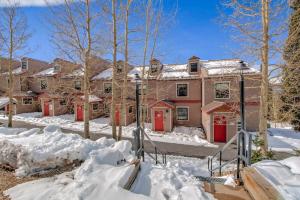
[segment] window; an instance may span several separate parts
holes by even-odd
[[[21,69],[23,70],[27,70],[28,68],[28,60],[27,59],[23,59],[21,62]]]
[[[123,69],[123,67],[121,65],[117,65],[117,73],[121,73]]]
[[[154,64],[152,65],[151,66],[151,73],[156,73],[158,68],[158,66]]]
[[[133,106],[129,106],[129,108],[128,112],[131,113],[133,112]]]
[[[55,64],[54,67],[54,71],[60,71],[61,70],[61,66],[57,64]]]
[[[93,111],[98,111],[99,105],[98,103],[93,103],[95,104],[92,104]]]
[[[33,98],[25,97],[27,98],[23,98],[22,100],[22,104],[27,105],[32,105],[33,103]]]
[[[181,97],[184,96],[188,96],[188,85],[186,84],[177,84],[177,96]]]
[[[74,83],[75,87],[76,90],[81,90],[81,81],[75,81],[75,85]]]
[[[110,83],[104,83],[104,93],[108,94],[112,92],[112,84]]]
[[[62,106],[66,105],[66,100],[65,99],[61,99],[60,101],[60,105],[62,105]]]
[[[188,120],[188,108],[186,107],[178,107],[177,110],[177,120]]]
[[[198,70],[198,63],[191,63],[190,66],[190,72],[197,72]]]
[[[215,83],[215,98],[218,99],[229,99],[229,82],[225,82],[227,83]]]
[[[47,81],[45,80],[41,80],[40,85],[42,90],[47,89]]]

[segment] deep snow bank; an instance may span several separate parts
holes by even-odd
[[[291,157],[281,161],[262,161],[257,163],[253,165],[261,175],[263,175],[280,193],[284,198],[284,199],[295,200],[299,199],[300,195],[300,157]]]
[[[14,134],[0,134],[0,163],[4,164],[8,164],[16,169],[16,176],[22,176],[38,172],[47,169],[71,163],[76,160],[82,161],[86,160],[93,151],[96,151],[115,144],[114,140],[110,139],[102,138],[96,141],[87,140],[76,134],[63,134],[58,126],[49,126],[41,130],[37,128]],[[117,145],[125,146],[123,151],[129,151],[132,145],[128,142],[124,142]]]

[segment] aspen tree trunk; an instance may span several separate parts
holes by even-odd
[[[86,30],[88,45],[87,43],[87,48],[84,53],[84,137],[86,138],[90,138],[89,127],[89,115],[90,108],[89,99],[90,87],[89,80],[90,82],[89,73],[90,73],[89,70],[90,53],[91,49],[91,39],[90,14],[90,5],[89,0],[86,0]]]
[[[117,55],[117,31],[116,22],[117,24],[116,17],[116,4],[115,0],[112,0],[112,11],[113,29],[113,64],[112,83],[112,93],[111,112],[111,117],[112,133],[112,137],[117,140],[116,125],[115,119],[116,103],[116,79],[116,73]]]
[[[262,6],[262,14],[263,36],[263,43],[261,55],[262,65],[262,82],[261,89],[260,110],[260,116],[259,131],[259,135],[261,140],[264,141],[262,145],[261,146],[262,153],[265,155],[268,150],[267,131],[267,126],[268,104],[268,81],[269,49],[269,0],[261,0]]]
[[[13,52],[14,42],[13,38],[14,32],[13,22],[15,15],[14,17],[14,12],[11,12],[9,16],[9,53],[9,86],[8,90],[9,100],[9,110],[8,123],[8,127],[12,127],[12,123],[13,107],[13,81],[12,66]]]
[[[125,19],[125,35],[124,37],[125,43],[124,56],[125,54],[124,68],[124,72],[123,81],[124,81],[122,93],[121,112],[120,120],[118,137],[118,141],[122,139],[122,124],[125,124],[126,122],[126,116],[127,110],[126,112],[127,107],[126,106],[127,102],[128,88],[128,81],[127,77],[128,73],[128,26],[129,10],[132,0],[127,0],[126,10]]]

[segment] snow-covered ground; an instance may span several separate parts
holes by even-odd
[[[300,157],[291,157],[284,160],[278,161],[262,161],[253,165],[261,175],[263,175],[277,190],[282,196],[285,199],[294,200],[298,200],[300,196]]]
[[[84,162],[77,169],[55,176],[21,184],[9,189],[4,193],[14,200],[42,200],[59,199],[68,200],[79,199],[92,200],[102,198],[108,200],[122,199],[127,200],[166,199],[180,199],[184,200],[203,199],[213,199],[212,195],[205,193],[201,183],[193,177],[196,174],[206,175],[204,168],[206,165],[206,160],[198,160],[176,158],[171,158],[169,162],[166,166],[154,165],[150,162],[142,163],[140,172],[130,192],[122,188],[135,167],[129,163],[133,160],[130,142],[126,141],[115,142],[111,139],[102,138],[96,141],[86,140],[75,134],[66,134],[62,133],[59,127],[51,125],[41,130],[37,128],[29,130],[2,128],[0,130],[0,142],[6,145],[1,145],[0,163],[14,165],[17,169],[17,175],[26,175],[53,167],[62,165],[73,160],[80,160]],[[196,171],[197,165],[202,169]]]
[[[294,153],[295,150],[300,150],[300,132],[297,132],[293,130],[290,128],[269,128],[268,130],[269,134],[268,136],[269,148],[274,151],[276,151]]]
[[[205,135],[200,128],[192,127],[185,127],[181,126],[179,127],[175,127],[173,131],[169,133],[162,134],[151,130],[151,124],[146,124],[146,133],[148,133],[153,141],[157,141],[171,143],[185,144],[199,146],[204,146],[218,148],[218,145],[211,144],[205,139]],[[42,113],[37,112],[35,113],[25,113],[14,115],[13,118],[14,120],[21,121],[39,126],[56,125],[69,130],[78,131],[83,131],[83,122],[78,122],[74,120],[74,115],[68,114],[58,116],[42,117]],[[90,130],[95,133],[100,133],[104,134],[111,135],[112,129],[109,124],[110,120],[109,118],[98,118],[90,121]],[[132,131],[136,128],[135,124],[132,124],[123,128],[123,135],[126,137],[132,137]],[[0,119],[7,119],[7,116],[0,115]]]

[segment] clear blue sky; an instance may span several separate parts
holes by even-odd
[[[163,55],[163,63],[184,63],[191,55],[196,55],[202,59],[218,59],[231,58],[232,56],[229,47],[233,48],[237,45],[230,40],[229,32],[228,34],[221,25],[216,22],[218,15],[217,7],[220,1],[218,0],[178,0],[178,10],[175,22],[165,33],[162,41],[159,47]],[[44,7],[24,7],[24,11],[28,18],[29,27],[33,35],[28,44],[32,51],[29,55],[31,57],[49,61],[58,56],[50,40],[50,31],[49,27],[45,26],[45,19],[50,12]],[[169,5],[165,5],[167,10]],[[173,4],[172,0],[168,0]]]

